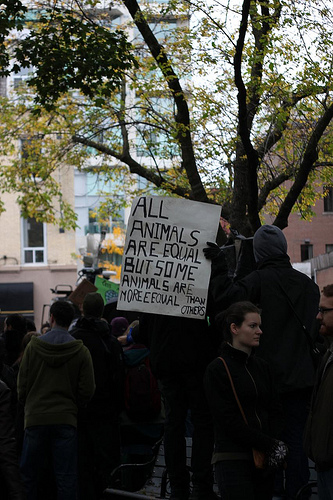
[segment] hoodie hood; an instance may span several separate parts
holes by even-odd
[[[92,317],[87,317],[83,316],[78,319],[72,330],[71,328],[70,334],[73,334],[75,337],[76,331],[80,329],[85,330],[91,332],[98,333],[102,337],[108,337],[110,334],[110,329],[109,324],[105,321],[101,319]]]
[[[285,237],[282,231],[277,226],[269,225],[264,225],[256,231],[253,240],[253,250],[255,259],[257,263],[264,259],[268,257],[279,255],[287,255],[287,242]]]
[[[31,340],[26,349],[32,349],[42,358],[44,362],[50,366],[54,367],[58,367],[66,363],[81,350],[84,346],[82,340],[75,340],[68,342],[60,344],[53,344],[43,341],[40,337],[33,336]]]

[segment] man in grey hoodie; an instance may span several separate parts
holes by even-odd
[[[20,402],[25,405],[25,431],[21,462],[21,472],[27,491],[27,500],[36,500],[40,476],[44,470],[42,466],[51,458],[57,486],[58,500],[72,500],[76,498],[77,488],[77,442],[76,431],[78,407],[85,405],[93,396],[95,389],[94,373],[91,355],[81,340],[74,339],[67,331],[73,319],[74,311],[70,303],[62,301],[53,303],[50,309],[50,317],[51,331],[40,337],[33,337],[27,347],[21,362],[18,378],[18,397]]]

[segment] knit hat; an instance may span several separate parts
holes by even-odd
[[[287,255],[287,242],[285,237],[282,231],[277,226],[269,225],[262,225],[256,232],[253,239],[253,248],[254,256],[257,263],[265,258],[276,255]]]
[[[116,337],[118,337],[124,334],[127,329],[129,325],[128,320],[124,317],[117,317],[112,319],[111,324],[111,330],[112,334]]]

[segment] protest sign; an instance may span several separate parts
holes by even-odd
[[[118,296],[119,286],[119,285],[99,276],[96,276],[95,279],[95,283],[94,283],[97,288],[97,292],[101,295],[104,301],[104,304],[108,303],[113,298]]]
[[[122,270],[118,300],[118,309],[204,319],[206,310],[208,285],[210,277],[211,263],[204,257],[203,250],[207,241],[215,241],[220,217],[220,206],[212,205],[180,199],[152,196],[154,197],[138,197],[133,202],[127,230],[122,265]]]
[[[79,307],[82,306],[85,296],[89,293],[96,292],[97,290],[96,286],[90,282],[86,279],[83,279],[73,292],[68,296],[68,300],[69,300],[73,303]]]

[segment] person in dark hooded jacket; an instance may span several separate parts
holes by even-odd
[[[78,419],[79,473],[79,499],[95,500],[101,497],[104,490],[108,484],[108,479],[112,471],[120,462],[119,414],[123,407],[123,399],[124,367],[121,347],[116,338],[112,336],[109,324],[102,318],[104,303],[102,296],[98,293],[93,292],[86,295],[83,304],[83,316],[79,318],[70,333],[74,338],[82,340],[90,352],[93,361],[96,389],[94,396],[84,409],[80,410]]]
[[[285,428],[281,438],[289,447],[288,465],[285,474],[285,490],[286,498],[291,499],[295,498],[299,488],[308,482],[309,475],[308,462],[303,450],[302,441],[308,406],[314,381],[315,368],[311,355],[309,341],[301,325],[304,325],[314,340],[317,334],[315,318],[317,313],[320,296],[318,286],[307,276],[292,268],[287,251],[287,242],[283,233],[278,227],[271,225],[263,225],[254,235],[253,248],[257,269],[238,281],[233,281],[228,274],[227,264],[222,250],[213,244],[205,251],[206,257],[212,259],[212,273],[210,285],[210,297],[212,304],[213,315],[226,309],[234,302],[248,300],[259,306],[262,311],[262,328],[265,333],[255,354],[269,362],[274,371],[281,402],[284,410]]]
[[[26,498],[20,474],[17,453],[12,413],[12,399],[10,390],[3,380],[0,380],[0,498],[3,500],[23,500]],[[3,366],[3,357],[4,351],[0,347],[0,374]]]
[[[16,361],[20,354],[22,341],[24,336],[27,332],[27,328],[26,319],[22,315],[16,314],[11,314],[6,317],[4,324],[4,330],[3,337],[5,342],[6,352],[6,356],[4,361],[8,366],[12,366]]]
[[[140,322],[127,337],[128,342],[132,335],[132,341],[146,345],[150,351],[150,360],[153,373],[157,377],[164,403],[166,415],[164,426],[164,449],[166,466],[170,483],[171,495],[169,500],[216,500],[216,495],[213,489],[213,470],[211,462],[214,442],[213,423],[207,400],[204,392],[203,381],[204,373],[207,366],[216,356],[218,349],[218,341],[215,329],[209,327],[208,322],[197,319],[145,313],[141,317]],[[192,474],[191,478],[192,490],[190,494],[190,474],[187,466],[185,433],[188,426],[188,420],[189,410],[191,414],[191,422],[193,429],[191,463]],[[125,336],[117,339],[127,340]]]

